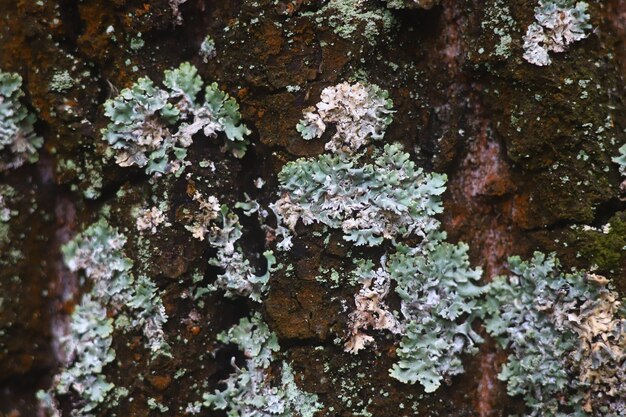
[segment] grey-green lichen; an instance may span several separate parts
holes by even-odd
[[[441,195],[445,189],[446,175],[424,173],[397,144],[387,144],[382,150],[374,150],[372,163],[364,163],[365,154],[357,154],[347,158],[341,155],[322,155],[313,159],[300,159],[286,164],[279,174],[281,198],[272,205],[273,209],[283,223],[293,230],[300,219],[306,225],[316,222],[344,230],[344,239],[358,245],[377,246],[384,240],[412,234],[425,238],[440,226],[434,215],[442,212]]]
[[[429,249],[398,246],[395,253],[390,256],[388,268],[392,279],[397,283],[396,291],[401,297],[401,310],[405,325],[404,336],[397,352],[400,361],[390,371],[391,376],[405,383],[419,382],[427,392],[434,392],[445,378],[462,373],[461,353],[476,353],[475,344],[483,341],[472,328],[472,323],[478,314],[480,303],[479,298],[487,289],[478,285],[482,272],[479,268],[472,268],[469,261],[467,244],[454,245],[446,242],[440,242]]]
[[[620,416],[626,414],[626,312],[605,277],[582,272],[563,273],[555,257],[536,253],[531,261],[525,262],[518,257],[509,258],[509,277],[498,277],[491,283],[484,309],[486,330],[512,353],[498,377],[506,382],[509,395],[522,395],[529,408],[528,416]]]
[[[267,266],[264,275],[256,275],[255,269],[245,256],[238,242],[242,235],[242,228],[237,215],[229,210],[226,206],[222,206],[220,213],[220,224],[211,228],[208,240],[212,247],[217,249],[216,256],[210,260],[210,264],[219,267],[225,271],[218,276],[214,286],[225,291],[226,297],[241,296],[246,296],[259,303],[267,290],[271,271],[276,262],[271,250],[263,253]]]
[[[488,3],[485,8],[485,15],[481,23],[481,27],[486,31],[491,31],[496,38],[497,36],[497,42],[493,50],[493,55],[505,59],[510,57],[512,53],[512,47],[513,39],[511,34],[515,32],[516,27],[516,23],[512,16],[508,5],[505,0],[494,0],[492,4]]]
[[[22,102],[25,93],[21,90],[22,82],[22,77],[16,73],[8,73],[0,71],[0,172],[20,167],[26,162],[36,162],[38,158],[38,149],[43,145],[43,139],[34,132],[35,115],[29,112]]]
[[[524,59],[533,64],[541,66],[548,65],[552,62],[548,52],[565,52],[569,45],[587,37],[591,28],[589,23],[590,16],[586,12],[589,5],[583,1],[565,0],[540,0],[538,5],[535,9],[535,21],[528,28],[524,40]]]
[[[52,79],[49,86],[51,91],[59,93],[63,93],[71,89],[74,85],[74,80],[70,74],[66,71],[60,71],[53,74]]]
[[[216,51],[215,40],[208,34],[204,39],[200,46],[199,53],[204,63],[208,63],[208,61],[216,56]]]
[[[51,391],[61,395],[73,391],[80,396],[82,405],[79,412],[84,414],[93,410],[108,399],[114,387],[102,373],[103,367],[114,360],[115,354],[111,346],[114,330],[141,329],[147,341],[147,347],[155,354],[168,354],[168,347],[162,327],[167,318],[159,293],[153,282],[142,275],[136,280],[131,273],[133,262],[122,252],[127,239],[102,218],[62,247],[65,263],[72,272],[82,270],[91,283],[91,291],[83,296],[80,303],[71,315],[69,333],[63,341],[68,363],[55,378]],[[119,315],[115,322],[111,315]]]
[[[436,5],[440,4],[440,0],[386,0],[389,8],[399,9],[408,8],[415,8],[430,9]]]
[[[219,274],[215,282],[208,289],[212,291],[218,289],[224,291],[226,296],[230,298],[238,296],[248,297],[255,301],[259,302],[267,290],[270,276],[275,260],[272,251],[265,251],[263,255],[267,263],[266,272],[261,275],[257,275],[254,268],[250,263],[240,246],[239,241],[243,234],[243,229],[238,216],[225,205],[220,205],[219,200],[214,196],[204,197],[198,190],[192,194],[192,199],[198,204],[199,210],[191,215],[192,224],[185,227],[199,240],[207,239],[211,247],[216,250],[216,256],[210,259],[209,263],[222,269],[223,273]]]
[[[121,166],[134,166],[145,167],[146,173],[153,174],[179,173],[184,169],[187,149],[193,142],[193,135],[201,132],[207,137],[215,137],[218,132],[224,132],[227,140],[225,147],[238,157],[242,157],[245,152],[247,142],[245,138],[250,132],[242,122],[238,104],[234,99],[219,89],[216,83],[208,85],[204,92],[204,100],[198,101],[198,95],[202,89],[203,82],[195,67],[188,63],[182,63],[179,68],[165,71],[163,83],[167,89],[158,88],[149,78],[141,78],[129,88],[124,89],[117,97],[106,101],[104,105],[105,114],[111,121],[101,132],[103,137],[116,152],[116,162]]]
[[[619,165],[619,170],[623,177],[624,177],[624,181],[622,182],[620,187],[623,192],[626,192],[626,143],[619,148],[620,154],[612,159],[615,163]]]
[[[277,339],[258,313],[249,318],[244,318],[229,330],[218,335],[218,340],[226,344],[236,344],[245,355],[245,367],[237,366],[233,357],[231,363],[234,370],[226,380],[222,381],[224,388],[204,395],[202,405],[217,410],[225,410],[229,417],[251,416],[262,417],[312,417],[321,409],[316,395],[302,391],[295,382],[292,370],[286,362],[282,362],[280,374],[273,374],[270,366],[276,363],[275,354],[280,350]]]
[[[366,1],[362,0],[330,0],[316,12],[302,13],[306,16],[312,16],[319,25],[327,25],[339,36],[346,39],[352,39],[358,34],[362,34],[370,45],[374,45],[382,39],[385,35],[389,33],[395,24],[395,20],[391,12],[383,7],[377,6],[373,6]]]

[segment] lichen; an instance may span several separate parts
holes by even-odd
[[[412,234],[425,238],[440,226],[434,215],[442,212],[441,195],[445,189],[445,175],[423,173],[398,144],[384,145],[383,151],[375,150],[373,154],[374,164],[361,164],[366,155],[358,154],[349,158],[339,155],[322,155],[313,159],[299,159],[285,165],[279,174],[281,198],[271,206],[280,220],[293,231],[299,219],[305,224],[322,223],[332,228],[341,228],[344,233],[344,239],[358,245],[377,246],[384,240]]]
[[[218,335],[218,340],[226,344],[236,344],[246,358],[245,367],[237,367],[234,356],[231,361],[234,370],[226,380],[222,381],[226,388],[203,395],[202,405],[217,410],[225,410],[229,417],[247,416],[270,417],[276,416],[285,417],[313,417],[320,409],[320,405],[317,401],[317,396],[303,391],[296,385],[292,370],[286,362],[282,362],[280,377],[272,374],[270,366],[277,362],[274,356],[280,350],[276,337],[269,329],[258,313],[249,318],[244,318],[229,330]]]
[[[404,336],[397,352],[400,359],[390,372],[391,376],[405,383],[413,383],[418,382],[423,385],[426,392],[433,392],[439,387],[443,379],[464,372],[460,357],[462,353],[476,353],[475,344],[482,341],[479,335],[473,331],[472,324],[479,311],[479,297],[485,292],[485,288],[477,285],[482,273],[480,269],[471,268],[467,252],[469,248],[466,244],[455,245],[441,241],[431,249],[413,248],[402,246],[397,247],[397,252],[389,257],[388,269],[392,280],[397,283],[396,292],[400,295],[404,329]]]
[[[59,93],[63,93],[71,89],[74,85],[74,80],[68,72],[69,71],[60,71],[53,74],[52,79],[50,83],[50,90]]]
[[[386,0],[389,8],[399,9],[408,8],[415,8],[430,9],[436,5],[440,4],[440,0]]]
[[[250,132],[242,122],[238,104],[234,99],[220,90],[215,83],[208,85],[205,90],[205,100],[201,103],[197,101],[203,82],[195,67],[188,63],[182,63],[179,68],[165,71],[163,83],[167,90],[156,87],[149,78],[141,78],[129,88],[124,89],[116,98],[107,100],[104,105],[105,114],[111,121],[101,132],[103,137],[116,152],[116,162],[122,167],[133,166],[145,167],[146,173],[160,175],[170,173],[179,173],[184,169],[187,149],[193,142],[193,135],[201,132],[207,137],[215,137],[218,132],[224,132],[227,139],[226,147],[237,157],[243,157],[247,143],[245,138]]]
[[[624,177],[624,181],[621,183],[620,188],[622,192],[626,192],[626,143],[619,148],[620,154],[612,159],[615,163],[619,165],[619,170],[623,177]]]
[[[154,206],[149,209],[143,209],[139,214],[136,219],[136,228],[139,232],[143,233],[148,230],[151,234],[155,234],[157,232],[157,228],[163,223],[165,223],[166,219],[164,214],[158,207]]]
[[[38,149],[43,145],[43,139],[34,132],[35,115],[29,112],[22,102],[25,93],[21,90],[22,82],[22,77],[15,73],[9,73],[0,71],[0,173],[8,170],[17,168],[28,162],[36,162],[38,158]]]
[[[530,24],[524,37],[524,59],[533,64],[541,66],[549,65],[551,61],[549,52],[565,52],[569,45],[587,37],[592,26],[588,23],[590,16],[586,12],[589,4],[582,2],[575,2],[571,0],[540,0],[538,5],[535,9],[535,17],[536,21]]]
[[[168,354],[168,348],[163,329],[167,316],[158,291],[153,282],[146,277],[142,276],[135,280],[131,272],[133,262],[122,252],[126,241],[125,237],[102,219],[95,223],[62,247],[65,263],[69,269],[76,272],[82,270],[92,285],[91,291],[83,296],[81,301],[71,316],[69,334],[64,340],[64,345],[69,361],[55,378],[51,391],[60,394],[66,394],[72,390],[80,396],[83,404],[79,412],[84,413],[93,410],[108,399],[114,385],[106,380],[102,373],[103,367],[114,360],[115,354],[111,346],[114,330],[142,329],[143,333],[147,340],[147,346],[153,354]],[[130,320],[114,321],[112,316],[122,312],[129,312]]]
[[[213,38],[208,34],[204,39],[200,46],[199,53],[204,63],[208,63],[208,61],[216,56],[216,51],[215,42]]]
[[[174,20],[175,25],[182,25],[183,23],[183,18],[181,13],[179,9],[180,5],[185,3],[188,1],[186,0],[169,0],[169,5],[171,9]]]
[[[214,287],[223,290],[227,297],[246,296],[259,303],[262,297],[267,290],[270,276],[275,260],[272,251],[265,251],[263,255],[267,263],[266,272],[262,275],[256,275],[255,269],[245,256],[238,242],[242,235],[242,228],[237,215],[229,210],[226,206],[222,206],[220,212],[220,222],[211,227],[208,240],[212,248],[217,249],[216,256],[209,261],[210,264],[221,268],[224,272],[218,275]]]
[[[509,395],[522,395],[529,409],[529,416],[560,416],[565,414],[575,416],[617,416],[626,413],[626,361],[626,315],[616,293],[610,289],[608,280],[600,276],[582,272],[562,273],[554,255],[548,257],[537,252],[529,263],[513,256],[509,260],[510,276],[496,277],[490,286],[484,310],[486,330],[512,353],[498,377],[506,383]]]
[[[374,45],[382,39],[385,34],[389,33],[395,24],[395,20],[393,16],[389,11],[382,7],[372,6],[366,0],[330,0],[315,13],[303,13],[303,15],[313,15],[318,25],[324,24],[328,25],[337,35],[345,39],[352,39],[358,34],[362,34],[370,45]]]
[[[304,139],[308,140],[321,137],[329,123],[335,125],[336,131],[329,142],[325,144],[325,149],[335,152],[341,150],[352,154],[372,140],[379,140],[383,138],[386,128],[392,121],[393,103],[389,96],[388,92],[373,84],[365,85],[358,82],[352,85],[345,82],[334,86],[328,87],[323,90],[320,97],[321,101],[314,107],[306,109],[303,113],[304,117],[296,127]]]
[[[349,337],[344,346],[346,352],[357,353],[367,345],[374,342],[374,338],[363,331],[367,329],[380,330],[387,330],[393,333],[401,333],[401,325],[385,302],[392,281],[389,273],[386,269],[386,261],[383,256],[380,268],[374,269],[372,261],[362,260],[353,273],[363,286],[354,297],[356,309],[349,314]]]

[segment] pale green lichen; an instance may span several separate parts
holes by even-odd
[[[122,252],[127,239],[101,219],[62,247],[65,263],[71,271],[84,271],[85,277],[91,281],[91,291],[85,295],[71,316],[69,333],[63,343],[69,361],[55,378],[51,391],[58,394],[66,394],[72,390],[82,398],[80,413],[87,413],[105,402],[109,397],[114,387],[102,373],[103,367],[114,360],[116,354],[111,347],[114,329],[126,330],[131,329],[141,329],[147,340],[147,347],[155,354],[168,354],[168,348],[162,327],[168,318],[157,289],[152,281],[142,276],[135,280],[131,273],[133,262]],[[109,311],[120,312],[128,312],[130,319],[114,321],[109,315]]]
[[[430,9],[436,5],[440,4],[440,0],[386,0],[389,8],[399,9],[408,8],[415,8]]]
[[[15,73],[8,73],[0,71],[0,173],[7,170],[17,168],[28,162],[36,162],[38,158],[38,149],[43,145],[43,139],[34,133],[34,124],[37,118],[21,103],[25,93],[21,90],[22,77]]]
[[[429,234],[438,229],[439,223],[433,216],[442,212],[441,195],[445,189],[446,175],[425,173],[413,163],[398,144],[386,145],[383,150],[375,150],[373,154],[374,164],[363,163],[364,154],[358,154],[348,158],[338,155],[322,155],[313,159],[300,159],[285,165],[279,174],[281,198],[271,206],[282,222],[293,230],[300,219],[306,225],[316,222],[344,230],[344,239],[359,245],[377,246],[384,240],[413,234],[426,239]]]
[[[116,98],[108,100],[104,105],[106,115],[111,121],[101,132],[104,138],[116,152],[116,162],[121,166],[134,166],[145,167],[147,174],[180,173],[184,168],[187,149],[193,142],[193,136],[201,132],[207,137],[215,137],[218,132],[224,132],[227,140],[225,147],[238,157],[242,157],[245,152],[247,142],[245,138],[250,132],[242,122],[239,107],[234,98],[219,90],[215,82],[206,87],[203,102],[198,101],[198,95],[202,88],[203,82],[195,67],[188,63],[182,63],[179,68],[165,71],[163,83],[167,90],[156,87],[149,78],[141,78],[129,88],[123,90]]]
[[[60,71],[53,74],[52,79],[49,86],[51,91],[59,93],[63,93],[71,89],[74,85],[74,80],[70,74],[66,71]]]
[[[396,292],[400,295],[402,315],[406,324],[404,335],[398,350],[399,361],[390,372],[391,376],[405,383],[418,382],[423,385],[426,392],[433,392],[439,387],[443,379],[463,372],[460,354],[477,352],[475,345],[483,340],[472,328],[472,324],[479,311],[479,297],[485,292],[485,288],[478,285],[482,272],[479,268],[471,268],[468,255],[468,246],[464,244],[454,245],[443,241],[430,250],[419,249],[402,246],[397,247],[397,252],[390,256],[388,266],[391,278],[397,283]]]
[[[306,16],[313,16],[318,26],[327,25],[339,36],[346,39],[353,39],[356,35],[361,34],[365,37],[369,44],[374,45],[382,39],[384,35],[389,33],[395,24],[395,20],[391,12],[382,7],[377,6],[373,6],[364,0],[330,0],[315,13],[302,13]]]
[[[612,159],[615,163],[619,165],[619,171],[625,179],[621,184],[620,189],[621,187],[622,192],[626,192],[626,143],[619,148],[620,154]]]
[[[490,30],[496,36],[498,41],[495,46],[493,53],[496,57],[505,58],[509,58],[512,53],[512,47],[513,39],[511,34],[515,32],[517,26],[515,20],[512,18],[510,8],[504,0],[493,0],[492,4],[488,3],[485,7],[485,15],[480,25],[485,31]]]
[[[240,368],[235,363],[235,357],[231,361],[234,371],[223,383],[224,389],[205,394],[201,405],[217,410],[225,410],[229,417],[251,416],[262,417],[313,417],[321,408],[316,395],[302,391],[295,382],[293,372],[287,363],[282,362],[280,377],[270,372],[270,365],[276,362],[275,353],[280,351],[276,336],[271,332],[258,313],[249,318],[241,319],[238,325],[218,335],[218,340],[226,344],[236,344],[243,353],[246,359],[245,367]]]
[[[215,42],[213,38],[208,34],[204,39],[200,46],[199,53],[204,63],[208,63],[208,61],[216,56],[216,51]]]
[[[586,2],[570,0],[540,0],[538,5],[535,9],[535,21],[528,28],[524,40],[524,59],[533,64],[541,66],[548,65],[552,62],[548,52],[565,52],[569,45],[587,37],[591,28],[589,23],[590,16],[586,13],[588,6]]]
[[[217,266],[225,271],[217,277],[214,287],[223,290],[227,297],[246,296],[259,303],[267,290],[271,271],[276,262],[271,250],[263,253],[267,264],[266,272],[262,275],[256,275],[255,270],[245,256],[238,242],[242,235],[242,228],[237,215],[229,210],[226,206],[222,206],[220,213],[220,224],[211,228],[208,239],[212,247],[217,249],[216,256],[209,261],[211,265]]]
[[[617,294],[608,287],[608,281],[603,277],[582,272],[562,273],[555,257],[536,253],[531,261],[525,262],[518,257],[509,258],[510,276],[498,277],[491,283],[484,309],[486,330],[511,352],[498,378],[506,381],[509,395],[522,395],[529,409],[528,416],[596,416],[611,417],[624,415],[626,410],[626,312],[618,300]]]

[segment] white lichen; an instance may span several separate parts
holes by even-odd
[[[393,333],[401,333],[401,325],[385,303],[385,299],[389,291],[391,283],[391,278],[386,268],[386,261],[384,256],[381,260],[381,267],[375,270],[371,262],[364,261],[354,272],[362,284],[362,288],[354,297],[356,309],[349,314],[349,338],[344,347],[345,351],[352,353],[357,353],[366,346],[374,342],[374,338],[363,331],[368,329],[377,330],[387,330]]]
[[[169,4],[174,18],[174,23],[177,25],[182,25],[183,21],[183,18],[181,13],[179,9],[180,5],[181,5],[187,2],[187,0],[169,0]]]
[[[141,210],[141,211],[136,219],[136,228],[139,232],[143,232],[148,231],[152,234],[156,234],[158,226],[166,222],[166,218],[164,213],[158,207],[154,206],[149,209],[145,209]]]
[[[626,143],[619,148],[620,154],[612,159],[615,163],[619,165],[619,170],[621,174],[624,179],[620,186],[622,192],[626,193]]]
[[[551,60],[548,52],[565,52],[569,45],[588,36],[588,31],[592,26],[588,23],[590,16],[586,13],[588,6],[586,2],[576,2],[569,0],[540,0],[539,5],[535,10],[535,21],[530,25],[524,38],[524,59],[533,64],[541,66],[549,65]]]
[[[210,233],[212,227],[214,227],[214,222],[220,215],[221,206],[217,197],[213,196],[206,198],[198,191],[196,191],[191,198],[198,203],[199,210],[193,214],[193,224],[185,228],[190,231],[193,237],[202,241],[204,240],[206,235]]]
[[[335,152],[341,150],[348,153],[353,153],[372,140],[379,140],[383,138],[386,128],[392,121],[393,103],[389,96],[388,92],[373,84],[367,85],[356,83],[352,85],[345,82],[334,86],[328,87],[323,90],[320,97],[321,101],[314,107],[306,109],[303,114],[304,118],[298,123],[297,129],[306,140],[321,137],[325,131],[328,124],[334,124],[336,132],[325,146],[327,150]]]

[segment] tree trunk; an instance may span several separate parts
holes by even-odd
[[[626,72],[626,3],[620,0],[590,1],[588,37],[569,44],[564,52],[550,52],[551,65],[535,66],[525,59],[524,37],[540,2],[516,0],[444,0],[430,8],[387,8],[395,3],[375,0],[179,0],[143,2],[132,0],[0,0],[0,71],[19,74],[23,78],[21,103],[36,116],[35,133],[44,139],[36,162],[0,172],[0,415],[20,416],[89,414],[79,388],[73,386],[65,393],[55,391],[59,376],[81,358],[67,346],[73,314],[97,284],[83,267],[73,267],[60,250],[101,218],[127,240],[121,250],[137,283],[143,275],[156,286],[168,319],[162,328],[170,353],[151,352],[146,346],[146,324],[124,328],[119,317],[135,320],[127,306],[105,299],[102,320],[113,319],[112,359],[100,372],[114,387],[91,412],[94,416],[223,415],[209,405],[199,406],[205,394],[225,388],[221,382],[232,373],[231,356],[241,369],[252,358],[218,335],[257,311],[281,345],[266,373],[275,384],[284,364],[290,364],[299,391],[318,396],[317,416],[500,416],[529,413],[522,395],[511,396],[498,376],[510,352],[491,338],[479,318],[470,323],[483,340],[475,354],[461,354],[464,373],[444,374],[440,388],[428,394],[420,383],[404,384],[391,376],[402,336],[386,330],[365,330],[375,340],[355,355],[344,351],[360,282],[352,278],[356,259],[368,259],[380,267],[380,259],[397,251],[392,238],[372,247],[347,241],[341,229],[319,221],[296,223],[290,250],[281,250],[277,220],[270,206],[285,195],[285,179],[277,176],[288,161],[334,154],[324,146],[340,128],[330,123],[322,136],[305,141],[295,126],[320,99],[323,89],[344,83],[380,86],[393,102],[393,120],[380,139],[361,148],[366,161],[386,144],[397,143],[424,172],[447,174],[442,213],[436,215],[449,243],[467,242],[472,268],[482,267],[481,286],[510,271],[507,259],[515,254],[530,260],[534,251],[555,252],[565,270],[575,266],[612,279],[618,293],[626,295],[626,208],[619,165],[613,162],[626,138],[624,79]],[[197,131],[182,163],[184,171],[155,175],[138,166],[120,166],[115,147],[103,138],[112,121],[103,104],[146,76],[163,90],[164,72],[186,62],[193,63],[207,86],[213,82],[239,103],[243,122],[250,130],[246,154],[240,158],[223,148],[230,138],[221,130],[210,138]],[[222,215],[202,210],[210,195],[238,216],[243,235],[235,247],[259,277],[267,271],[263,251],[272,250],[278,262],[257,302],[247,290],[228,290],[217,284],[229,260],[213,261],[229,251],[210,239]],[[401,302],[393,282],[385,303],[400,317]],[[154,206],[165,219],[160,224],[145,213]],[[408,245],[419,245],[420,237],[397,236]],[[35,397],[49,391],[48,407]],[[260,208],[249,216],[243,213],[256,202]],[[151,225],[138,228],[138,216]],[[232,266],[241,273],[244,263]]]

